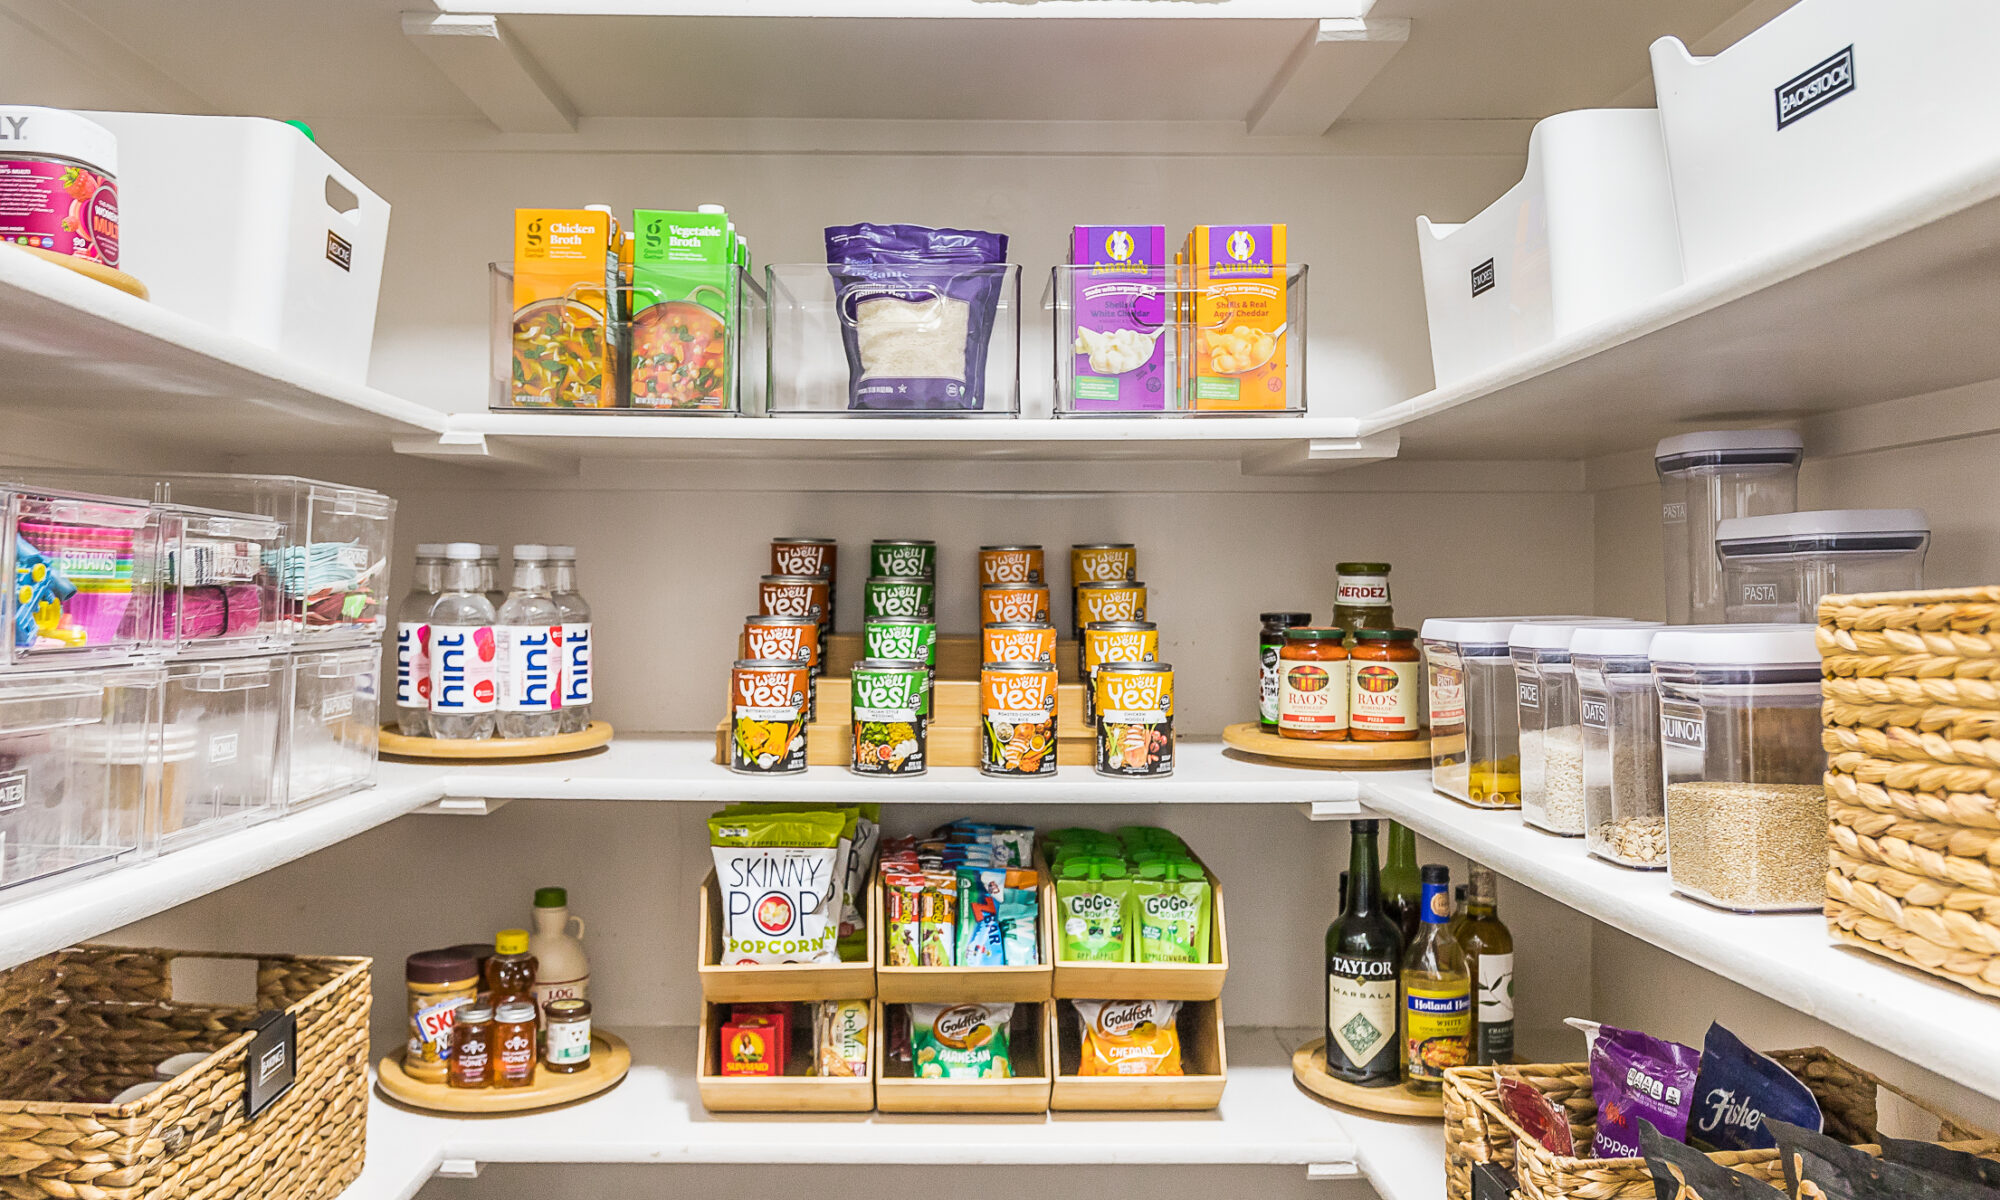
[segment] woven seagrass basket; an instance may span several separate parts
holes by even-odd
[[[1826,596],[1820,603],[1818,639],[1825,671],[1823,686],[1830,850],[1826,911],[1833,937],[1991,996],[2000,996],[2000,588]]]
[[[1595,1104],[1588,1063],[1457,1067],[1446,1072],[1443,1090],[1448,1200],[1470,1200],[1472,1167],[1481,1162],[1496,1162],[1513,1170],[1520,1184],[1516,1197],[1533,1200],[1653,1200],[1655,1187],[1643,1159],[1566,1158],[1552,1155],[1505,1113],[1497,1099],[1500,1074],[1521,1078],[1545,1094],[1567,1116],[1576,1145],[1587,1152],[1594,1134]],[[1872,1150],[1884,1109],[1893,1109],[1904,1123],[1919,1112],[1925,1115],[1923,1134],[1936,1122],[1933,1139],[1976,1154],[2000,1154],[2000,1141],[1967,1125],[1820,1048],[1770,1052],[1771,1056],[1809,1086],[1821,1104],[1827,1135]],[[1712,1153],[1711,1160],[1782,1188],[1783,1180],[1777,1150]]]
[[[366,1145],[369,959],[184,953],[161,949],[88,946],[57,952],[0,974],[0,1195],[13,1200],[276,1200],[331,1200],[359,1175]],[[297,1082],[253,1120],[246,1120],[245,1056],[254,1034],[243,1031],[260,1010],[285,1010],[297,1018]],[[172,971],[176,959],[236,959],[256,962],[258,1005],[252,1008],[173,1002]],[[106,1101],[129,1086],[150,1080],[157,1063],[190,1051],[209,1052],[207,1060],[137,1101],[115,1106]]]

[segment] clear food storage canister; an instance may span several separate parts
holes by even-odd
[[[1655,466],[1661,482],[1667,620],[1671,624],[1722,621],[1721,582],[1713,541],[1718,523],[1724,519],[1792,512],[1797,506],[1797,474],[1804,450],[1799,435],[1782,429],[1692,433],[1663,439],[1656,447]]]
[[[1651,670],[1650,647],[1661,627],[1653,624],[1588,627],[1577,631],[1569,647],[1576,682],[1583,751],[1584,828],[1588,849],[1600,858],[1640,869],[1665,869],[1667,848],[1657,693]]]
[[[1725,520],[1717,527],[1716,544],[1723,579],[1725,614],[1730,622],[1815,622],[1818,600],[1826,594],[1919,590],[1930,528],[1924,511],[1915,509],[1812,511]]]
[[[1675,890],[1719,907],[1742,911],[1819,911],[1827,865],[1827,823],[1821,731],[1821,661],[1810,625],[1760,625],[1663,630],[1650,647],[1659,695],[1669,871]]]
[[[1509,634],[1509,650],[1514,669],[1519,736],[1520,803],[1524,822],[1546,832],[1563,836],[1584,835],[1583,752],[1576,679],[1572,668],[1570,642],[1579,631],[1592,626],[1630,623],[1621,617],[1582,620],[1549,619],[1520,622]]]
[[[1481,808],[1518,808],[1520,804],[1519,754],[1515,680],[1507,642],[1514,626],[1526,620],[1578,620],[1590,618],[1568,617],[1491,616],[1427,619],[1420,630],[1430,711],[1433,790]]]

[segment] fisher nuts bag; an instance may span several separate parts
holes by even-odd
[[[1079,1075],[1158,1076],[1183,1074],[1177,1024],[1179,1002],[1170,1000],[1112,1001],[1073,1000],[1073,1004],[1081,1020],[1083,1031]]]
[[[1007,236],[980,231],[863,223],[825,228],[825,245],[850,373],[850,410],[977,410],[983,408],[987,350],[1005,278]]]
[[[739,812],[711,817],[709,823],[718,890],[722,900],[722,964],[838,962],[839,901],[846,815],[830,812]]]
[[[1750,1048],[1717,1022],[1706,1033],[1688,1132],[1689,1144],[1721,1152],[1773,1148],[1777,1144],[1765,1126],[1766,1119],[1781,1120],[1819,1132],[1824,1126],[1820,1107],[1811,1090],[1777,1061]]]
[[[912,1074],[917,1078],[944,1079],[1012,1078],[1009,1056],[1008,1027],[1015,1005],[1007,1004],[909,1004]]]
[[[1654,1182],[1656,1200],[1784,1200],[1784,1194],[1767,1184],[1716,1163],[1700,1152],[1664,1136],[1648,1122],[1640,1120],[1640,1136],[1646,1164]]]
[[[1592,1152],[1593,1158],[1640,1158],[1639,1121],[1651,1122],[1662,1134],[1677,1141],[1685,1140],[1700,1056],[1693,1048],[1651,1037],[1645,1033],[1601,1025],[1590,1049],[1590,1069],[1597,1116]]]
[[[1995,1189],[1880,1159],[1824,1135],[1773,1119],[1767,1122],[1779,1149],[1788,1196],[1824,1200],[1997,1200]]]
[[[1979,1184],[1989,1188],[2000,1189],[2000,1161],[1981,1157],[1928,1142],[1882,1137],[1880,1141],[1883,1157],[1886,1161],[1908,1166],[1961,1181]]]

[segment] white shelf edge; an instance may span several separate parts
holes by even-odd
[[[555,438],[592,438],[698,442],[721,441],[788,442],[983,442],[1013,444],[1060,442],[1301,441],[1313,439],[1353,439],[1359,437],[1364,418],[1297,415],[1229,416],[1216,415],[1133,418],[1093,417],[900,417],[829,414],[822,416],[696,416],[611,410],[602,412],[463,412],[448,415],[442,434],[450,438],[501,437],[532,441]]]
[[[512,0],[437,0],[437,10],[449,13],[584,17],[625,16],[737,18],[799,18],[832,19],[883,18],[942,20],[1159,20],[1206,19],[1298,21],[1367,16],[1369,3],[1348,0],[1044,0],[1032,5],[991,4],[985,0],[841,0],[837,3],[815,3],[809,0]]]
[[[2000,1017],[1995,1001],[1831,940],[1822,914],[1745,914],[1725,912],[1673,894],[1665,872],[1633,871],[1590,857],[1581,838],[1560,838],[1527,828],[1515,811],[1473,809],[1432,792],[1427,769],[1356,776],[1365,807],[1598,921],[1860,1039],[1915,1066],[1953,1080],[1985,1096],[2000,1099],[2000,1041],[1964,1037],[1968,1029],[1992,1028]]]

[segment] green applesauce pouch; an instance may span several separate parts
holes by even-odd
[[[1131,960],[1128,938],[1127,909],[1131,888],[1123,860],[1110,856],[1080,855],[1066,858],[1056,876],[1056,896],[1061,937],[1061,960],[1073,962],[1122,962]]]
[[[1207,963],[1210,940],[1211,888],[1200,867],[1191,861],[1160,859],[1141,864],[1130,884],[1133,918],[1137,928],[1136,962],[1198,964]]]

